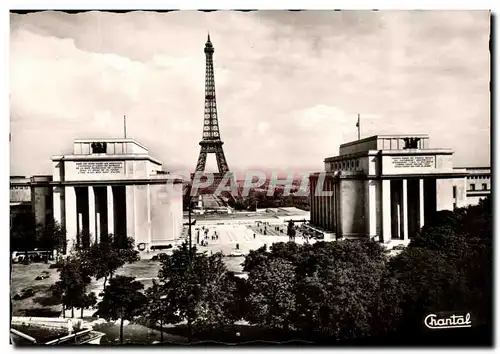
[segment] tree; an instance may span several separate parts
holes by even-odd
[[[479,201],[478,205],[470,206],[461,209],[456,212],[460,215],[458,226],[457,224],[457,232],[466,235],[470,238],[480,239],[485,242],[491,241],[493,235],[492,230],[493,223],[492,218],[493,215],[491,195]]]
[[[382,287],[388,257],[386,251],[379,243],[371,241],[318,242],[313,245],[299,245],[292,243],[284,243],[274,244],[269,252],[262,248],[248,255],[244,263],[245,268],[249,272],[248,285],[249,289],[248,302],[249,309],[245,318],[251,322],[280,328],[300,330],[305,334],[310,332],[338,339],[350,339],[368,335],[374,322],[372,313],[376,308],[381,314],[390,310],[377,305],[376,293]]]
[[[115,320],[120,319],[120,343],[123,344],[123,322],[125,319],[129,320],[133,320],[134,317],[142,313],[144,307],[147,301],[146,297],[141,291],[144,287],[142,283],[135,281],[135,277],[118,276],[110,280],[109,284],[104,290],[102,301],[98,305],[98,315],[109,320]]]
[[[290,241],[294,241],[296,233],[293,220],[290,220],[288,223],[287,230],[287,234],[289,237]]]
[[[267,246],[265,245],[255,250],[250,250],[242,264],[244,273],[245,272],[249,272],[250,271],[257,266],[261,264],[269,257],[269,253],[267,250]]]
[[[305,331],[312,329],[322,335],[339,339],[350,339],[362,337],[371,333],[372,310],[375,299],[374,295],[378,291],[386,265],[387,259],[386,251],[379,243],[371,241],[346,240],[334,242],[321,242],[304,248],[305,255],[301,259],[297,269],[297,306],[296,323],[297,327]]]
[[[78,300],[75,305],[81,309],[81,317],[83,320],[83,313],[84,309],[89,309],[95,306],[97,302],[97,298],[94,292],[89,292],[91,293],[83,293]]]
[[[78,253],[83,264],[87,264],[96,280],[104,278],[104,287],[106,287],[108,278],[111,279],[117,270],[127,263],[132,263],[139,260],[139,252],[133,249],[134,247],[134,240],[130,238],[124,240],[111,234],[106,237],[102,237],[99,243],[92,244],[88,249],[80,249]]]
[[[487,198],[475,206],[458,209],[454,212],[442,211],[435,213],[418,235],[405,250],[391,260],[389,266],[389,275],[403,290],[399,307],[403,312],[399,326],[400,332],[415,331],[419,329],[423,317],[432,312],[450,309],[458,309],[472,313],[475,322],[491,324],[492,300],[492,279],[491,275],[493,257],[491,244],[492,234],[492,220],[491,199]]]
[[[167,301],[165,301],[164,291],[160,285],[156,280],[153,280],[153,285],[147,289],[145,293],[147,300],[147,305],[145,311],[145,317],[150,323],[156,325],[159,321],[160,327],[160,336],[161,334],[160,342],[163,343],[163,324],[171,322],[176,322],[179,318],[171,311],[171,307],[167,306]]]
[[[232,297],[232,301],[228,305],[227,310],[228,314],[231,319],[230,321],[234,326],[234,323],[246,317],[250,310],[249,311],[247,300],[250,293],[249,291],[248,284],[246,280],[237,276],[232,272],[228,272],[229,283],[230,282],[234,284]]]
[[[412,248],[423,248],[429,250],[440,251],[442,255],[451,257],[455,259],[463,257],[467,247],[467,239],[465,235],[457,234],[455,225],[438,225],[440,226],[424,227],[418,237],[411,240],[409,247]]]
[[[201,328],[212,330],[230,322],[231,318],[229,311],[229,305],[232,301],[233,285],[229,279],[225,265],[222,260],[222,255],[218,253],[208,257],[205,253],[198,253],[195,246],[190,251],[186,242],[174,250],[172,255],[167,255],[161,262],[161,266],[158,275],[166,304],[170,311],[179,317],[171,316],[166,320],[170,323],[176,323],[183,319],[187,320],[189,341],[192,337],[193,329],[197,330]]]
[[[250,250],[242,264],[244,272],[250,272],[254,268],[269,259],[278,259],[276,258],[284,259],[289,261],[293,264],[296,264],[302,256],[303,252],[306,248],[295,243],[291,242],[279,242],[277,243],[273,243],[268,252],[266,244],[256,250]]]
[[[55,250],[58,254],[65,253],[66,249],[66,232],[59,222],[52,219],[44,225],[37,225],[37,242],[39,247],[46,250]]]
[[[403,285],[386,270],[381,279],[377,290],[373,295],[373,301],[369,310],[371,314],[370,325],[370,334],[373,336],[383,336],[392,335],[397,332],[400,323],[403,315],[403,310],[401,305],[404,294]]]
[[[403,285],[407,291],[405,318],[408,327],[411,321],[417,322],[423,313],[412,310],[418,305],[421,309],[425,303],[424,312],[444,307],[467,309],[475,314],[476,322],[491,323],[492,293],[492,269],[493,257],[491,244],[492,240],[492,219],[491,198],[486,198],[477,205],[459,209],[455,213],[447,212],[438,212],[434,218],[423,228],[417,238],[410,243],[410,247],[391,262],[391,269],[393,274]],[[416,268],[407,268],[410,263]]]
[[[60,297],[63,305],[63,313],[67,307],[72,309],[72,317],[74,317],[74,308],[82,305],[82,299],[85,295],[87,286],[90,282],[91,278],[87,270],[81,263],[78,257],[69,255],[58,270],[59,274],[59,279],[53,286],[52,290],[55,295]]]
[[[231,322],[231,317],[228,311],[229,305],[235,301],[233,296],[235,285],[230,278],[223,260],[223,253],[216,253],[210,256],[204,255],[198,258],[195,271],[203,276],[201,287],[200,297],[195,308],[196,317],[194,324],[197,328],[201,328],[211,330],[222,327]]]
[[[295,310],[295,277],[294,266],[288,261],[281,259],[271,259],[257,266],[250,271],[248,279],[249,294],[248,299],[248,311],[247,320],[252,323],[272,328],[283,328],[286,332],[289,328],[292,317]]]
[[[37,247],[36,226],[35,215],[31,212],[22,212],[24,213],[15,214],[13,218],[10,230],[11,244],[11,251],[24,251],[27,260],[27,252],[33,250]]]
[[[403,312],[402,320],[398,327],[400,332],[407,333],[417,333],[420,329],[423,318],[430,313],[451,309],[463,309],[464,289],[461,285],[462,278],[456,270],[455,265],[443,252],[436,250],[419,247],[409,247],[390,260],[389,269],[392,278],[402,286],[402,295],[400,299],[400,305]]]

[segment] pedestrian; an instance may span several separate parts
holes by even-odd
[[[254,240],[256,238],[256,234],[254,232],[253,236]]]

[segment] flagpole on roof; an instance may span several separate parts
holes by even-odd
[[[357,119],[357,123],[356,125],[358,133],[358,140],[360,140],[360,115],[358,112]]]

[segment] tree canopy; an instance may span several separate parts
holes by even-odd
[[[123,320],[131,320],[142,313],[143,309],[147,302],[146,296],[142,292],[144,285],[136,280],[132,277],[118,276],[110,280],[109,284],[104,290],[102,301],[98,305],[98,315],[106,319],[116,320],[120,318],[120,343],[123,343]]]
[[[222,260],[222,255],[218,253],[208,256],[204,253],[199,253],[194,246],[190,251],[187,243],[183,243],[179,248],[173,251],[172,255],[167,255],[162,261],[158,276],[163,293],[166,305],[169,309],[169,315],[166,320],[170,323],[175,323],[183,319],[187,319],[189,335],[194,330],[201,328],[205,329],[216,328],[230,323],[232,317],[229,311],[230,305],[233,301],[233,293],[234,285],[229,276],[225,265]]]
[[[92,244],[89,248],[83,248],[76,251],[81,262],[91,269],[91,273],[95,278],[97,280],[104,278],[104,288],[106,285],[108,278],[112,278],[115,272],[120,268],[127,263],[132,263],[139,260],[139,252],[134,249],[134,242],[132,237],[122,241],[120,237],[111,234],[106,237],[101,237],[100,242]]]

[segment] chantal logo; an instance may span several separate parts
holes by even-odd
[[[472,323],[470,313],[467,313],[465,316],[461,315],[450,315],[452,316],[438,318],[438,315],[434,314],[430,314],[424,318],[424,322],[425,326],[430,329],[439,329],[456,328],[460,328],[471,327]]]

